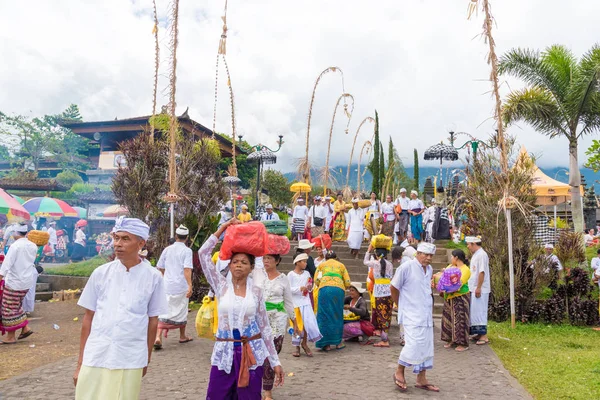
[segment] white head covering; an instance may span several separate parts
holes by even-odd
[[[554,249],[554,246],[550,243],[544,245],[545,249]]]
[[[300,196],[297,200],[297,202],[304,202],[304,199],[301,197]]]
[[[126,218],[122,216],[117,219],[115,225],[112,231],[113,233],[120,232],[124,231],[132,234],[138,236],[144,240],[147,240],[149,236],[149,226],[139,219],[135,218]]]
[[[317,195],[314,199],[314,201],[320,201],[322,200],[321,196]]]
[[[265,208],[266,209],[273,209],[273,206],[271,204],[267,204]]]
[[[407,239],[406,239],[399,245],[404,248],[405,248],[405,249],[409,247],[410,245]]]
[[[187,236],[189,233],[189,229],[183,225],[180,225],[176,230],[176,234],[179,235],[183,235]]]
[[[28,226],[25,224],[17,224],[15,228],[15,231],[19,233],[26,234],[28,231]]]
[[[248,206],[244,204],[242,206],[241,204],[241,209],[243,209],[248,210]]]
[[[400,193],[406,193],[407,192],[406,188],[401,188],[400,191]]]
[[[298,248],[304,250],[315,247],[314,246],[314,243],[311,242],[307,239],[301,239],[298,244]]]
[[[418,192],[415,190],[411,190],[411,195],[414,194],[418,196]]]
[[[359,201],[359,199],[357,198],[353,198],[351,202],[354,203],[358,203]]]
[[[351,282],[351,287],[353,287],[362,295],[364,292],[365,294],[366,289],[362,287],[362,282]]]
[[[431,255],[435,254],[436,250],[436,246],[430,243],[422,242],[418,245],[417,249],[417,253],[418,252],[425,254],[431,254]]]
[[[465,238],[465,242],[468,243],[481,243],[481,238],[477,236],[468,236]]]
[[[302,253],[295,257],[294,261],[292,262],[295,264],[300,261],[309,259],[308,258],[308,255],[306,253]]]
[[[430,201],[431,204],[436,204],[436,199],[434,198],[433,197]]]
[[[326,201],[326,200],[330,200],[333,198],[329,196],[325,196],[323,199]]]

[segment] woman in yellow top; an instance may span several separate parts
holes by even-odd
[[[350,277],[344,265],[338,261],[335,252],[330,250],[326,254],[326,261],[320,264],[315,273],[315,284],[318,289],[318,304],[317,321],[320,331],[323,336],[321,340],[317,341],[315,345],[324,351],[330,351],[333,345],[337,350],[342,349],[346,346],[342,342],[344,319],[343,321],[344,302],[345,292],[351,285]]]
[[[241,213],[239,214],[237,218],[240,222],[244,223],[252,221],[252,217],[250,213],[248,211],[248,206],[244,204],[244,205],[241,206]]]
[[[454,345],[458,346],[454,349],[459,352],[462,352],[469,349],[470,303],[470,296],[468,283],[471,273],[465,253],[459,249],[455,249],[452,253],[452,266],[460,269],[461,273],[460,281],[462,285],[458,291],[451,293],[439,292],[444,298],[444,305],[442,317],[441,340],[447,342],[443,347],[450,348]]]
[[[334,203],[334,213],[333,234],[332,241],[343,242],[347,240],[346,229],[346,219],[345,221],[346,204],[343,199],[342,193],[337,193],[337,199]]]

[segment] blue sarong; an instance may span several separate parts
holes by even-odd
[[[422,236],[423,231],[422,220],[422,214],[420,214],[415,216],[413,215],[410,216],[410,224],[411,232],[415,240],[416,240],[420,241]]]
[[[318,304],[317,321],[320,332],[323,336],[321,340],[317,341],[315,344],[317,348],[322,348],[329,345],[334,346],[339,345],[342,341],[344,322],[343,318],[344,304],[344,298],[345,292],[341,288],[335,287],[324,287],[319,289]]]

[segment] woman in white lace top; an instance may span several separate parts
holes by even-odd
[[[240,223],[236,220],[231,220],[221,226],[214,235],[210,236],[198,252],[203,271],[218,300],[218,327],[211,361],[212,365],[207,392],[207,398],[216,399],[242,398],[261,400],[263,369],[264,360],[268,359],[276,375],[275,386],[283,384],[283,372],[273,340],[272,332],[266,310],[264,294],[260,287],[255,286],[248,277],[254,266],[254,256],[242,253],[233,254],[229,266],[231,279],[225,278],[217,269],[211,260],[212,252],[219,238],[232,223]]]

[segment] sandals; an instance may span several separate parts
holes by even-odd
[[[393,376],[394,382],[398,390],[402,392],[406,392],[407,390],[407,386],[406,382],[397,378],[395,372],[394,372]]]
[[[328,352],[332,350],[330,345],[326,345],[328,346],[324,346],[321,350],[321,351],[326,352]]]
[[[298,358],[301,356],[300,349],[300,347],[296,346],[296,350],[292,353],[292,356]]]
[[[335,348],[335,350],[341,350],[345,348],[347,346],[344,344],[339,344],[341,345],[337,345]]]
[[[446,349],[449,349],[453,347],[453,343],[447,343],[442,346]]]
[[[153,347],[155,348],[153,349],[157,351],[162,349],[162,343],[158,342],[159,343],[155,342]]]
[[[379,341],[373,345],[373,347],[388,348],[390,347],[389,342]]]
[[[28,332],[22,333],[18,336],[18,340],[21,340],[26,338],[32,335],[34,332],[33,330],[29,330]]]
[[[476,345],[487,345],[489,343],[489,339],[487,340],[477,340]]]
[[[440,391],[440,389],[434,385],[429,383],[428,383],[424,385],[415,385],[416,388],[422,389],[427,391],[438,392]]]
[[[310,349],[307,345],[303,345],[302,348],[306,355],[306,356],[311,357],[313,357],[313,354]]]
[[[11,342],[0,341],[0,344],[3,345],[12,345],[17,344],[17,341]]]
[[[455,351],[458,352],[463,352],[469,350],[469,347],[463,346],[459,346],[455,348]]]
[[[179,343],[182,344],[183,344],[193,341],[193,338],[189,337],[188,337],[183,340],[179,340]]]

